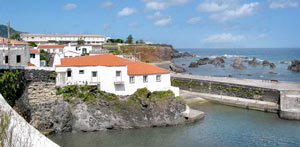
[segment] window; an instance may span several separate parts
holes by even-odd
[[[72,72],[73,71],[69,70],[67,72],[67,77],[71,77],[72,76]]]
[[[16,58],[16,62],[19,63],[21,62],[21,55],[17,55]]]
[[[146,75],[144,76],[143,77],[143,82],[146,83],[148,82],[148,76]]]
[[[129,78],[130,82],[131,83],[135,83],[135,79],[134,76],[130,76],[130,80]]]
[[[84,74],[84,70],[79,70],[79,74]]]
[[[161,75],[156,75],[156,80],[157,82],[161,82]]]
[[[5,64],[8,64],[8,56],[5,56]]]
[[[30,54],[30,58],[35,58],[35,54]]]
[[[97,77],[97,72],[95,71],[92,72],[92,77]]]
[[[120,77],[121,75],[121,71],[116,71],[116,77]]]

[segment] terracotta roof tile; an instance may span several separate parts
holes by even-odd
[[[38,48],[41,49],[55,48],[63,48],[66,46],[62,45],[39,45]]]
[[[14,40],[10,40],[10,44],[21,45],[27,45],[27,43],[25,42]],[[8,40],[8,38],[0,37],[0,44],[7,44]]]
[[[38,53],[40,51],[37,49],[30,49],[30,53]]]
[[[138,75],[153,74],[157,74],[170,73],[166,70],[161,68],[154,65],[149,64],[141,62],[133,61],[118,57],[114,55],[110,54],[103,54],[105,55],[89,56],[85,56],[61,59],[61,65],[57,65],[56,67],[61,67],[80,66],[127,66],[128,68],[128,75]]]

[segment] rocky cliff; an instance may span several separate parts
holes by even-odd
[[[152,93],[145,89],[141,89],[132,95],[121,97],[116,96],[116,95],[99,91],[95,88],[87,86],[82,87],[76,86],[69,86],[63,89],[56,89],[54,83],[36,82],[30,84],[28,88],[28,96],[31,107],[31,119],[30,124],[40,130],[44,130],[50,132],[58,133],[74,131],[92,131],[112,129],[135,128],[150,127],[176,125],[183,124],[194,121],[185,117],[183,112],[185,111],[187,106],[181,98],[176,98],[171,91],[157,92]]]

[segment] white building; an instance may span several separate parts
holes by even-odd
[[[40,54],[38,49],[30,49],[30,63],[37,67],[40,67]]]
[[[29,48],[28,43],[15,40],[10,40],[10,43],[8,43],[8,39],[6,38],[0,37],[0,65],[4,65],[19,66],[26,66],[28,65],[30,60],[29,55]]]
[[[40,45],[36,48],[39,50],[43,50],[49,53],[63,53],[64,51],[64,47],[66,46],[62,45]]]
[[[50,44],[55,45],[60,44],[64,44],[66,45],[70,43],[73,45],[77,45],[77,41],[79,40],[83,40],[85,41],[85,45],[102,45],[106,40],[105,36],[103,35],[82,34],[34,34],[24,33],[20,35],[22,39],[27,42],[34,42],[38,45],[43,45],[47,44],[48,45]]]
[[[67,58],[61,59],[60,65],[57,65],[56,68],[57,75],[56,82],[57,86],[74,85],[82,85],[86,84],[91,85],[98,85],[100,90],[112,93],[119,95],[129,95],[134,93],[137,89],[145,87],[151,91],[157,91],[172,90],[177,97],[179,94],[179,88],[171,86],[170,76],[169,72],[165,70],[154,65],[129,60],[115,56],[111,54],[104,54],[106,55],[90,56],[84,56],[71,58]]]

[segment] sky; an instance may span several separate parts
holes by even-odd
[[[13,28],[20,31],[32,33],[100,34],[108,37],[126,39],[129,34],[132,34],[134,40],[143,40],[149,42],[170,44],[177,48],[280,48],[289,48],[300,47],[300,0],[0,0],[0,24],[6,24],[9,20]]]

